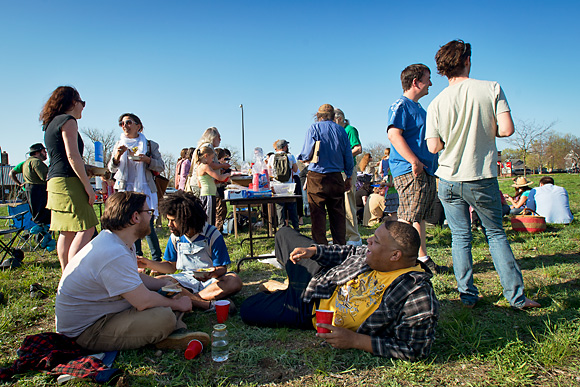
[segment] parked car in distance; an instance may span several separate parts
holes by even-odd
[[[512,169],[512,174],[515,175],[524,175],[524,168],[514,168],[516,169]],[[525,173],[526,175],[530,175],[532,174],[532,170],[528,168],[525,169]]]

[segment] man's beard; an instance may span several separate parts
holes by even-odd
[[[146,222],[141,224],[138,230],[138,239],[142,239],[149,235],[151,233],[150,222]]]

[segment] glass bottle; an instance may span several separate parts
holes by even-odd
[[[228,360],[229,352],[229,346],[227,329],[225,324],[217,324],[213,326],[212,339],[212,357],[213,361],[218,362],[222,362]]]

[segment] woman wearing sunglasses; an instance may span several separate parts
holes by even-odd
[[[93,208],[95,193],[90,183],[82,156],[84,144],[78,131],[77,120],[81,118],[86,103],[82,100],[77,90],[69,86],[61,86],[54,91],[44,106],[40,114],[40,119],[45,133],[44,140],[50,159],[50,163],[47,178],[47,185],[48,197],[47,208],[51,210],[51,231],[59,231],[59,236],[57,244],[57,251],[62,271],[75,254],[90,241],[94,233],[94,227],[99,223]]]
[[[160,173],[164,171],[165,166],[159,151],[159,145],[155,142],[147,139],[143,134],[143,126],[141,120],[135,114],[125,113],[118,118],[119,125],[123,132],[115,145],[111,159],[108,164],[109,170],[114,173],[115,183],[114,188],[118,191],[130,191],[144,193],[147,197],[147,204],[149,208],[155,210],[154,214],[158,217],[158,198],[153,173]],[[154,215],[150,220],[151,233],[146,237],[153,260],[161,261],[161,251],[154,225]],[[137,240],[135,244],[137,256],[143,256],[141,241]]]

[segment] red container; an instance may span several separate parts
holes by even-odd
[[[200,353],[201,353],[203,349],[203,345],[199,340],[195,339],[190,341],[186,350],[184,355],[187,360],[190,360],[194,358]]]
[[[327,324],[332,325],[333,321],[334,312],[329,310],[316,310],[316,322],[319,323]],[[329,333],[332,332],[328,329],[320,327],[317,327],[317,332],[320,333]]]

